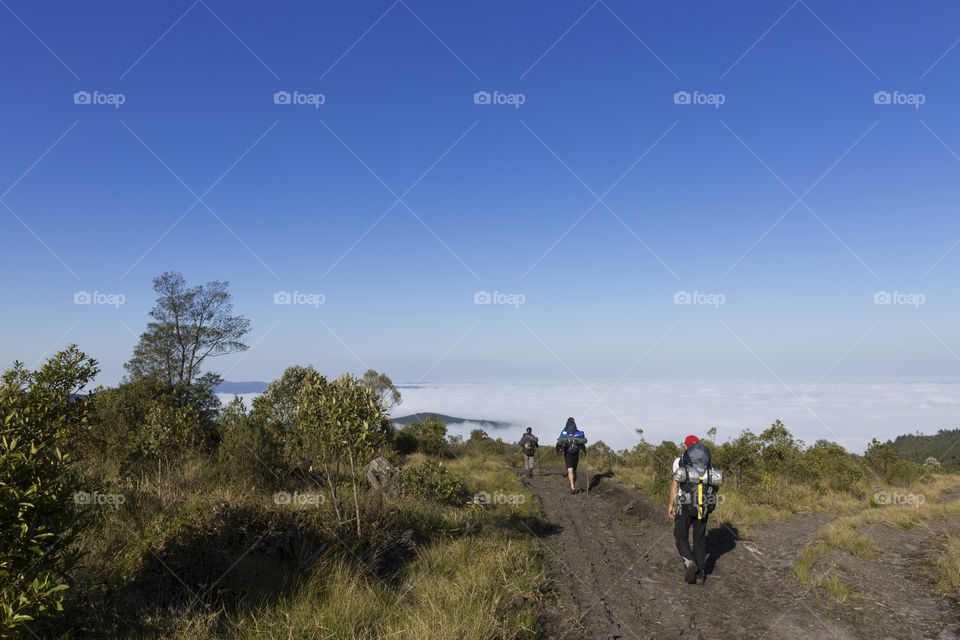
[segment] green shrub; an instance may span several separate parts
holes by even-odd
[[[264,422],[256,416],[248,413],[241,398],[235,395],[234,399],[221,410],[218,422],[220,433],[220,444],[218,454],[221,469],[229,470],[230,474],[244,473],[268,482],[273,478],[279,477],[284,471],[283,446],[277,441],[275,432],[266,428]]]
[[[305,462],[309,467],[309,456],[304,455],[302,440],[296,415],[305,378],[320,375],[310,366],[293,365],[284,370],[280,377],[270,382],[266,390],[252,400],[252,409],[249,415],[251,425],[263,432],[264,443],[270,442],[275,443],[277,451],[263,452],[267,458],[278,457],[285,466],[292,468],[302,466]]]
[[[74,494],[79,488],[68,466],[69,457],[58,448],[58,444],[80,441],[87,427],[88,399],[77,395],[98,372],[96,362],[72,346],[52,357],[39,371],[31,372],[18,362],[3,375],[0,391],[0,524],[0,638],[22,637],[25,624],[41,626],[46,618],[62,608],[63,590],[68,589],[66,572],[77,559],[69,548],[82,523],[73,501]]]
[[[653,476],[651,492],[655,495],[665,499],[668,495],[669,490],[672,478],[672,469],[673,461],[682,454],[681,448],[675,443],[671,441],[663,441],[661,444],[652,449]]]
[[[804,482],[819,490],[855,491],[865,476],[864,470],[842,446],[823,440],[819,440],[795,459],[790,468],[790,474],[795,480]]]
[[[429,459],[417,465],[403,469],[401,473],[401,487],[405,494],[421,498],[425,498],[448,504],[457,504],[462,503],[466,496],[466,488],[463,480],[451,472],[441,463]]]
[[[412,422],[401,429],[396,433],[395,444],[398,451],[402,454],[418,452],[428,455],[439,456],[447,452],[448,446],[446,439],[447,431],[446,424],[440,421],[434,413],[421,422]]]
[[[214,415],[218,401],[207,383],[173,385],[153,378],[144,378],[123,383],[114,388],[99,388],[91,396],[94,412],[93,426],[81,448],[85,454],[96,454],[127,462],[144,459],[168,461],[180,458],[187,454],[211,450],[218,440]]]
[[[390,435],[391,423],[375,391],[364,385],[362,381],[350,375],[343,375],[331,383],[323,376],[315,372],[304,377],[296,414],[297,421],[296,434],[298,443],[302,445],[303,453],[311,459],[313,468],[321,470],[330,493],[331,501],[339,523],[345,523],[342,513],[346,510],[354,510],[357,537],[361,537],[361,515],[358,498],[358,482],[362,482],[362,468],[387,441]],[[352,498],[343,495],[339,487],[342,478],[346,479],[352,491]]]

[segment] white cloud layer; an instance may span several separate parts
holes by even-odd
[[[573,416],[592,442],[601,439],[615,448],[630,448],[640,440],[634,429],[642,427],[646,441],[681,440],[689,433],[701,435],[712,426],[717,427],[719,440],[731,439],[747,428],[757,433],[779,418],[798,437],[809,444],[821,438],[837,442],[853,452],[862,452],[873,436],[883,440],[919,430],[924,433],[960,426],[960,383],[937,381],[824,380],[789,380],[784,383],[766,380],[685,380],[652,380],[565,382],[528,382],[427,383],[402,387],[403,403],[393,411],[396,416],[429,411],[472,420],[491,420],[509,423],[514,427],[487,431],[508,441],[517,440],[523,428],[530,426],[547,444],[560,432],[568,416]],[[478,424],[451,425],[449,433],[466,435]],[[247,407],[255,394],[243,394]],[[233,395],[221,394],[221,401],[229,401]]]
[[[497,420],[517,425],[515,429],[494,432],[510,440],[518,438],[522,427],[530,426],[544,439],[551,440],[562,428],[568,416],[574,416],[591,441],[601,439],[615,448],[631,447],[640,439],[634,430],[642,427],[646,441],[681,440],[689,433],[701,435],[715,425],[720,440],[732,439],[747,427],[757,433],[779,418],[797,436],[810,444],[821,438],[836,441],[851,451],[862,452],[873,436],[883,440],[919,430],[925,433],[960,426],[960,384],[948,382],[903,382],[856,380],[833,381],[791,380],[786,382],[755,380],[642,380],[576,383],[538,382],[456,383],[425,384],[402,390],[404,403],[394,411],[399,415],[427,410],[469,419]],[[466,433],[470,429],[450,428],[453,433]]]

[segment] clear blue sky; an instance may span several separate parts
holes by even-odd
[[[233,380],[273,378],[288,364],[311,362],[329,374],[375,367],[401,380],[681,376],[805,376],[958,377],[960,346],[956,276],[960,267],[959,152],[960,9],[948,3],[784,1],[758,2],[355,2],[43,2],[2,0],[0,11],[0,258],[3,266],[0,345],[1,360],[33,362],[50,349],[73,341],[103,362],[102,382],[115,383],[152,306],[151,278],[165,270],[182,271],[190,283],[229,279],[237,310],[252,320],[250,353],[212,363]],[[323,306],[273,304],[277,291],[323,294]],[[473,304],[477,291],[523,294],[522,306]],[[924,295],[922,306],[873,304],[877,291]],[[125,295],[122,306],[73,304],[79,291]],[[721,294],[722,306],[674,304],[679,291]],[[324,95],[320,106],[273,103],[277,91]],[[480,91],[522,94],[523,105],[474,103]],[[74,93],[122,94],[123,105],[75,104]],[[674,103],[678,91],[721,94],[722,105]],[[923,105],[874,103],[878,90],[907,101],[920,93]]]

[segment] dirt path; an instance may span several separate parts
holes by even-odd
[[[661,638],[789,640],[814,637],[826,640],[909,638],[960,639],[957,609],[916,576],[916,563],[904,562],[901,555],[879,558],[862,576],[871,580],[878,575],[886,576],[871,601],[840,604],[820,598],[798,585],[790,570],[798,552],[829,519],[812,515],[770,524],[756,530],[750,543],[740,540],[736,531],[722,522],[722,510],[716,511],[708,529],[708,576],[703,586],[683,583],[682,565],[674,545],[671,522],[665,508],[607,478],[598,478],[590,493],[570,495],[562,469],[544,469],[544,476],[523,480],[541,503],[550,528],[541,538],[549,558],[568,592],[569,606],[559,615],[580,620],[578,625],[563,624],[549,634],[555,640]],[[908,608],[908,598],[925,606]],[[585,477],[577,485],[585,486]]]

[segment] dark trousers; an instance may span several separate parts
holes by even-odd
[[[689,560],[694,560],[700,572],[704,572],[706,564],[706,538],[707,518],[700,520],[696,518],[696,508],[685,508],[682,513],[676,515],[674,530],[677,550],[682,557]],[[692,552],[689,538],[691,527],[693,531],[693,547]]]

